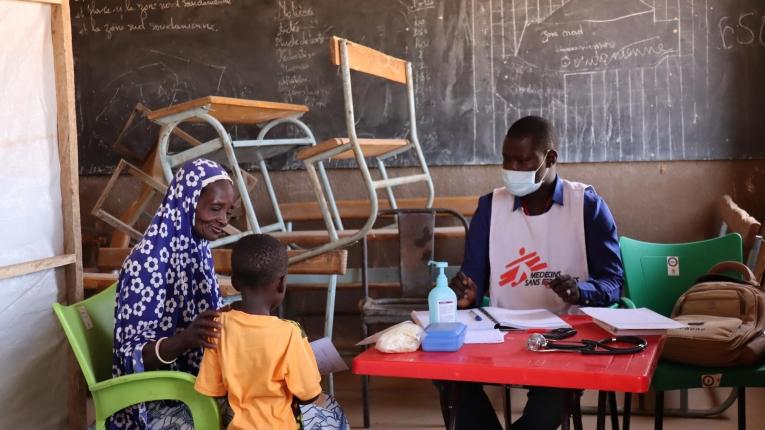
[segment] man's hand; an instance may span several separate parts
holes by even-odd
[[[477,293],[477,288],[473,280],[462,272],[458,272],[456,276],[451,281],[449,285],[452,290],[456,293],[458,300],[457,305],[458,309],[464,309],[474,307]]]
[[[580,297],[580,292],[575,279],[568,275],[561,275],[548,283],[547,287],[552,289],[561,299],[570,304],[578,304]]]

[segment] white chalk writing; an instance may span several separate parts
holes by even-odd
[[[317,86],[311,83],[312,75],[310,65],[315,57],[326,54],[326,44],[328,37],[325,30],[321,28],[312,8],[294,0],[278,0],[277,30],[274,40],[276,51],[276,61],[279,65],[281,72],[277,80],[277,89],[282,99],[286,102],[304,104],[312,108],[325,108],[331,91],[327,88]]]
[[[621,62],[636,58],[649,57],[659,59],[674,52],[674,50],[665,48],[664,43],[655,38],[645,40],[633,43],[612,52],[600,52],[596,50],[593,54],[570,55],[566,54],[560,60],[560,66],[562,70],[570,70],[587,69],[595,67],[607,67],[613,63]]]
[[[724,16],[719,19],[718,24],[722,49],[731,50],[739,46],[750,46],[752,45],[765,46],[765,14],[761,14],[754,12],[747,12],[734,16]]]
[[[544,44],[548,43],[552,39],[561,37],[568,38],[582,36],[584,35],[584,31],[581,23],[578,28],[572,29],[566,29],[559,32],[557,31],[551,31],[544,29],[541,34],[542,38],[541,43]]]
[[[73,3],[74,16],[75,20],[74,25],[80,35],[96,35],[110,40],[117,32],[219,32],[217,23],[204,20],[205,14],[200,14],[198,18],[190,19],[185,15],[175,14],[171,11],[193,8],[220,7],[227,7],[231,5],[233,0],[166,0],[162,1],[140,0],[124,0],[119,4],[109,3],[103,0],[78,0]]]

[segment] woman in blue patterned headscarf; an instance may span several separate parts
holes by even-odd
[[[122,266],[119,277],[116,301],[112,376],[117,376],[162,368],[197,374],[204,347],[215,348],[210,338],[218,337],[218,324],[214,319],[222,303],[208,241],[220,238],[229,219],[235,195],[231,179],[221,166],[209,160],[199,159],[187,163],[177,171],[160,206],[140,242],[134,247]],[[190,420],[188,409],[175,402],[153,402],[130,407],[112,417],[109,424],[111,429],[143,429],[184,428]]]

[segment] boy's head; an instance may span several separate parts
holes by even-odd
[[[288,259],[286,248],[281,242],[271,236],[264,234],[252,234],[242,238],[234,245],[231,256],[232,272],[232,283],[235,289],[242,292],[243,298],[258,296],[265,298],[272,308],[281,304],[285,294]]]

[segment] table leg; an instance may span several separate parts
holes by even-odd
[[[655,409],[654,413],[655,417],[655,430],[662,430],[663,428],[664,401],[664,391],[657,391],[655,395]]]
[[[607,393],[604,391],[599,391],[598,394],[597,418],[596,427],[597,430],[605,430],[605,406]]]
[[[609,392],[608,395],[609,405],[609,409],[611,418],[612,430],[619,430],[618,411],[617,403],[616,398],[616,392]]]
[[[742,386],[743,387],[738,387],[738,430],[746,430],[746,408],[745,404],[746,396],[746,388]]]
[[[583,430],[582,416],[581,407],[581,393],[572,390],[573,412],[573,424],[575,430]]]
[[[510,385],[504,385],[504,415],[505,429],[508,430],[511,428],[511,389]]]
[[[362,394],[363,416],[363,428],[369,428],[370,424],[369,398],[369,376],[365,374],[362,378]]]
[[[456,430],[456,425],[458,402],[458,398],[457,383],[454,381],[447,381],[448,387],[447,386],[449,403],[448,407],[449,413],[449,417],[448,430]]]
[[[566,390],[566,394],[564,398],[563,406],[561,412],[561,430],[570,430],[571,403],[572,394],[573,390]]]
[[[631,411],[632,399],[632,393],[626,392],[624,399],[624,407],[623,426],[623,430],[629,430],[630,426]]]

